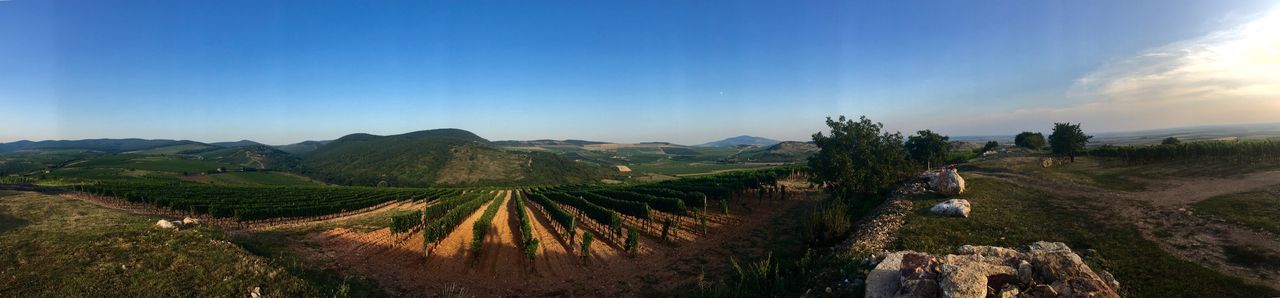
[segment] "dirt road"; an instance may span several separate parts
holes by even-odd
[[[1195,203],[1219,195],[1251,191],[1280,184],[1280,171],[1247,173],[1227,178],[1178,178],[1160,179],[1128,178],[1147,184],[1146,190],[1135,192],[1111,190],[1060,179],[998,171],[978,171],[965,175],[986,176],[1037,189],[1059,198],[1060,207],[1087,211],[1100,221],[1135,225],[1146,239],[1156,242],[1165,250],[1183,259],[1201,264],[1220,272],[1280,290],[1280,270],[1243,267],[1227,261],[1224,250],[1225,246],[1251,246],[1280,256],[1280,237],[1274,234],[1195,214],[1190,206]]]

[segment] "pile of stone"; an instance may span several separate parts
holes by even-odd
[[[189,217],[186,217],[181,220],[172,220],[160,219],[156,222],[154,226],[165,229],[177,229],[182,226],[187,225],[198,225],[202,222],[198,219]]]
[[[870,298],[891,297],[997,297],[1005,298],[1020,297],[1118,297],[1119,284],[1108,272],[1096,273],[1087,266],[1079,256],[1063,243],[1053,242],[1036,242],[1027,249],[1021,251],[1002,247],[984,246],[961,246],[956,255],[937,256],[908,250],[887,254],[867,276],[865,296]]]

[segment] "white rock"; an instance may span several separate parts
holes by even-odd
[[[971,209],[970,203],[966,200],[962,199],[951,199],[938,204],[937,204],[930,208],[930,211],[934,213],[945,215],[961,217],[968,217]]]
[[[955,168],[944,168],[934,176],[927,174],[925,175],[930,177],[930,190],[946,195],[951,196],[962,194],[966,189],[965,182],[958,172]]]
[[[192,225],[196,225],[200,224],[200,220],[195,218],[187,217],[185,217],[182,221],[183,224]]]
[[[172,229],[176,229],[177,227],[174,223],[167,220],[161,219],[156,222],[155,226],[161,228]]]

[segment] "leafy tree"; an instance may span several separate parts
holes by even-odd
[[[883,124],[873,122],[864,116],[857,121],[849,120],[842,116],[835,120],[828,117],[826,121],[831,130],[829,136],[820,132],[813,135],[813,140],[819,149],[818,153],[809,159],[808,164],[813,174],[811,179],[816,184],[825,184],[827,189],[839,198],[880,194],[904,177],[907,161],[903,146],[903,138],[900,133],[892,133],[882,132]]]
[[[1027,148],[1032,149],[1040,149],[1045,147],[1046,142],[1043,134],[1036,132],[1022,132],[1015,136],[1015,145],[1019,147]]]
[[[1086,146],[1088,142],[1092,137],[1084,134],[1080,127],[1080,124],[1060,123],[1055,123],[1052,134],[1048,138],[1052,153],[1056,154],[1069,156],[1072,162],[1074,162],[1074,157],[1078,154],[1086,152]]]
[[[1161,143],[1163,145],[1176,145],[1181,144],[1181,140],[1175,137],[1169,137],[1164,139],[1163,139]]]
[[[997,141],[987,141],[981,149],[980,147],[979,153],[983,153],[989,151],[993,151],[999,149],[1000,145]]]
[[[916,162],[930,167],[935,164],[939,164],[946,160],[946,153],[950,150],[949,137],[940,135],[930,130],[921,130],[915,135],[909,137],[904,145],[907,153],[910,159]]]

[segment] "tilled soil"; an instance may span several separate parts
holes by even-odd
[[[732,203],[730,215],[712,214],[708,217],[708,232],[704,235],[692,224],[684,224],[678,240],[668,243],[646,233],[640,239],[640,247],[634,256],[622,250],[622,238],[597,237],[588,258],[583,259],[579,248],[582,231],[589,231],[599,235],[602,231],[578,227],[571,247],[567,235],[555,230],[552,220],[528,205],[535,238],[541,239],[537,255],[532,261],[521,250],[518,217],[512,193],[506,192],[502,207],[496,216],[479,255],[467,251],[472,234],[471,227],[484,211],[483,206],[452,232],[427,257],[423,254],[420,234],[394,247],[389,245],[387,229],[366,233],[337,229],[307,235],[304,241],[317,245],[295,245],[294,250],[301,252],[310,262],[346,273],[369,277],[395,293],[414,295],[435,295],[448,286],[460,286],[472,294],[482,296],[514,295],[627,296],[663,293],[694,282],[700,273],[727,269],[729,258],[745,259],[765,254],[759,248],[773,231],[765,226],[806,200],[769,200],[747,199],[749,210]]]

